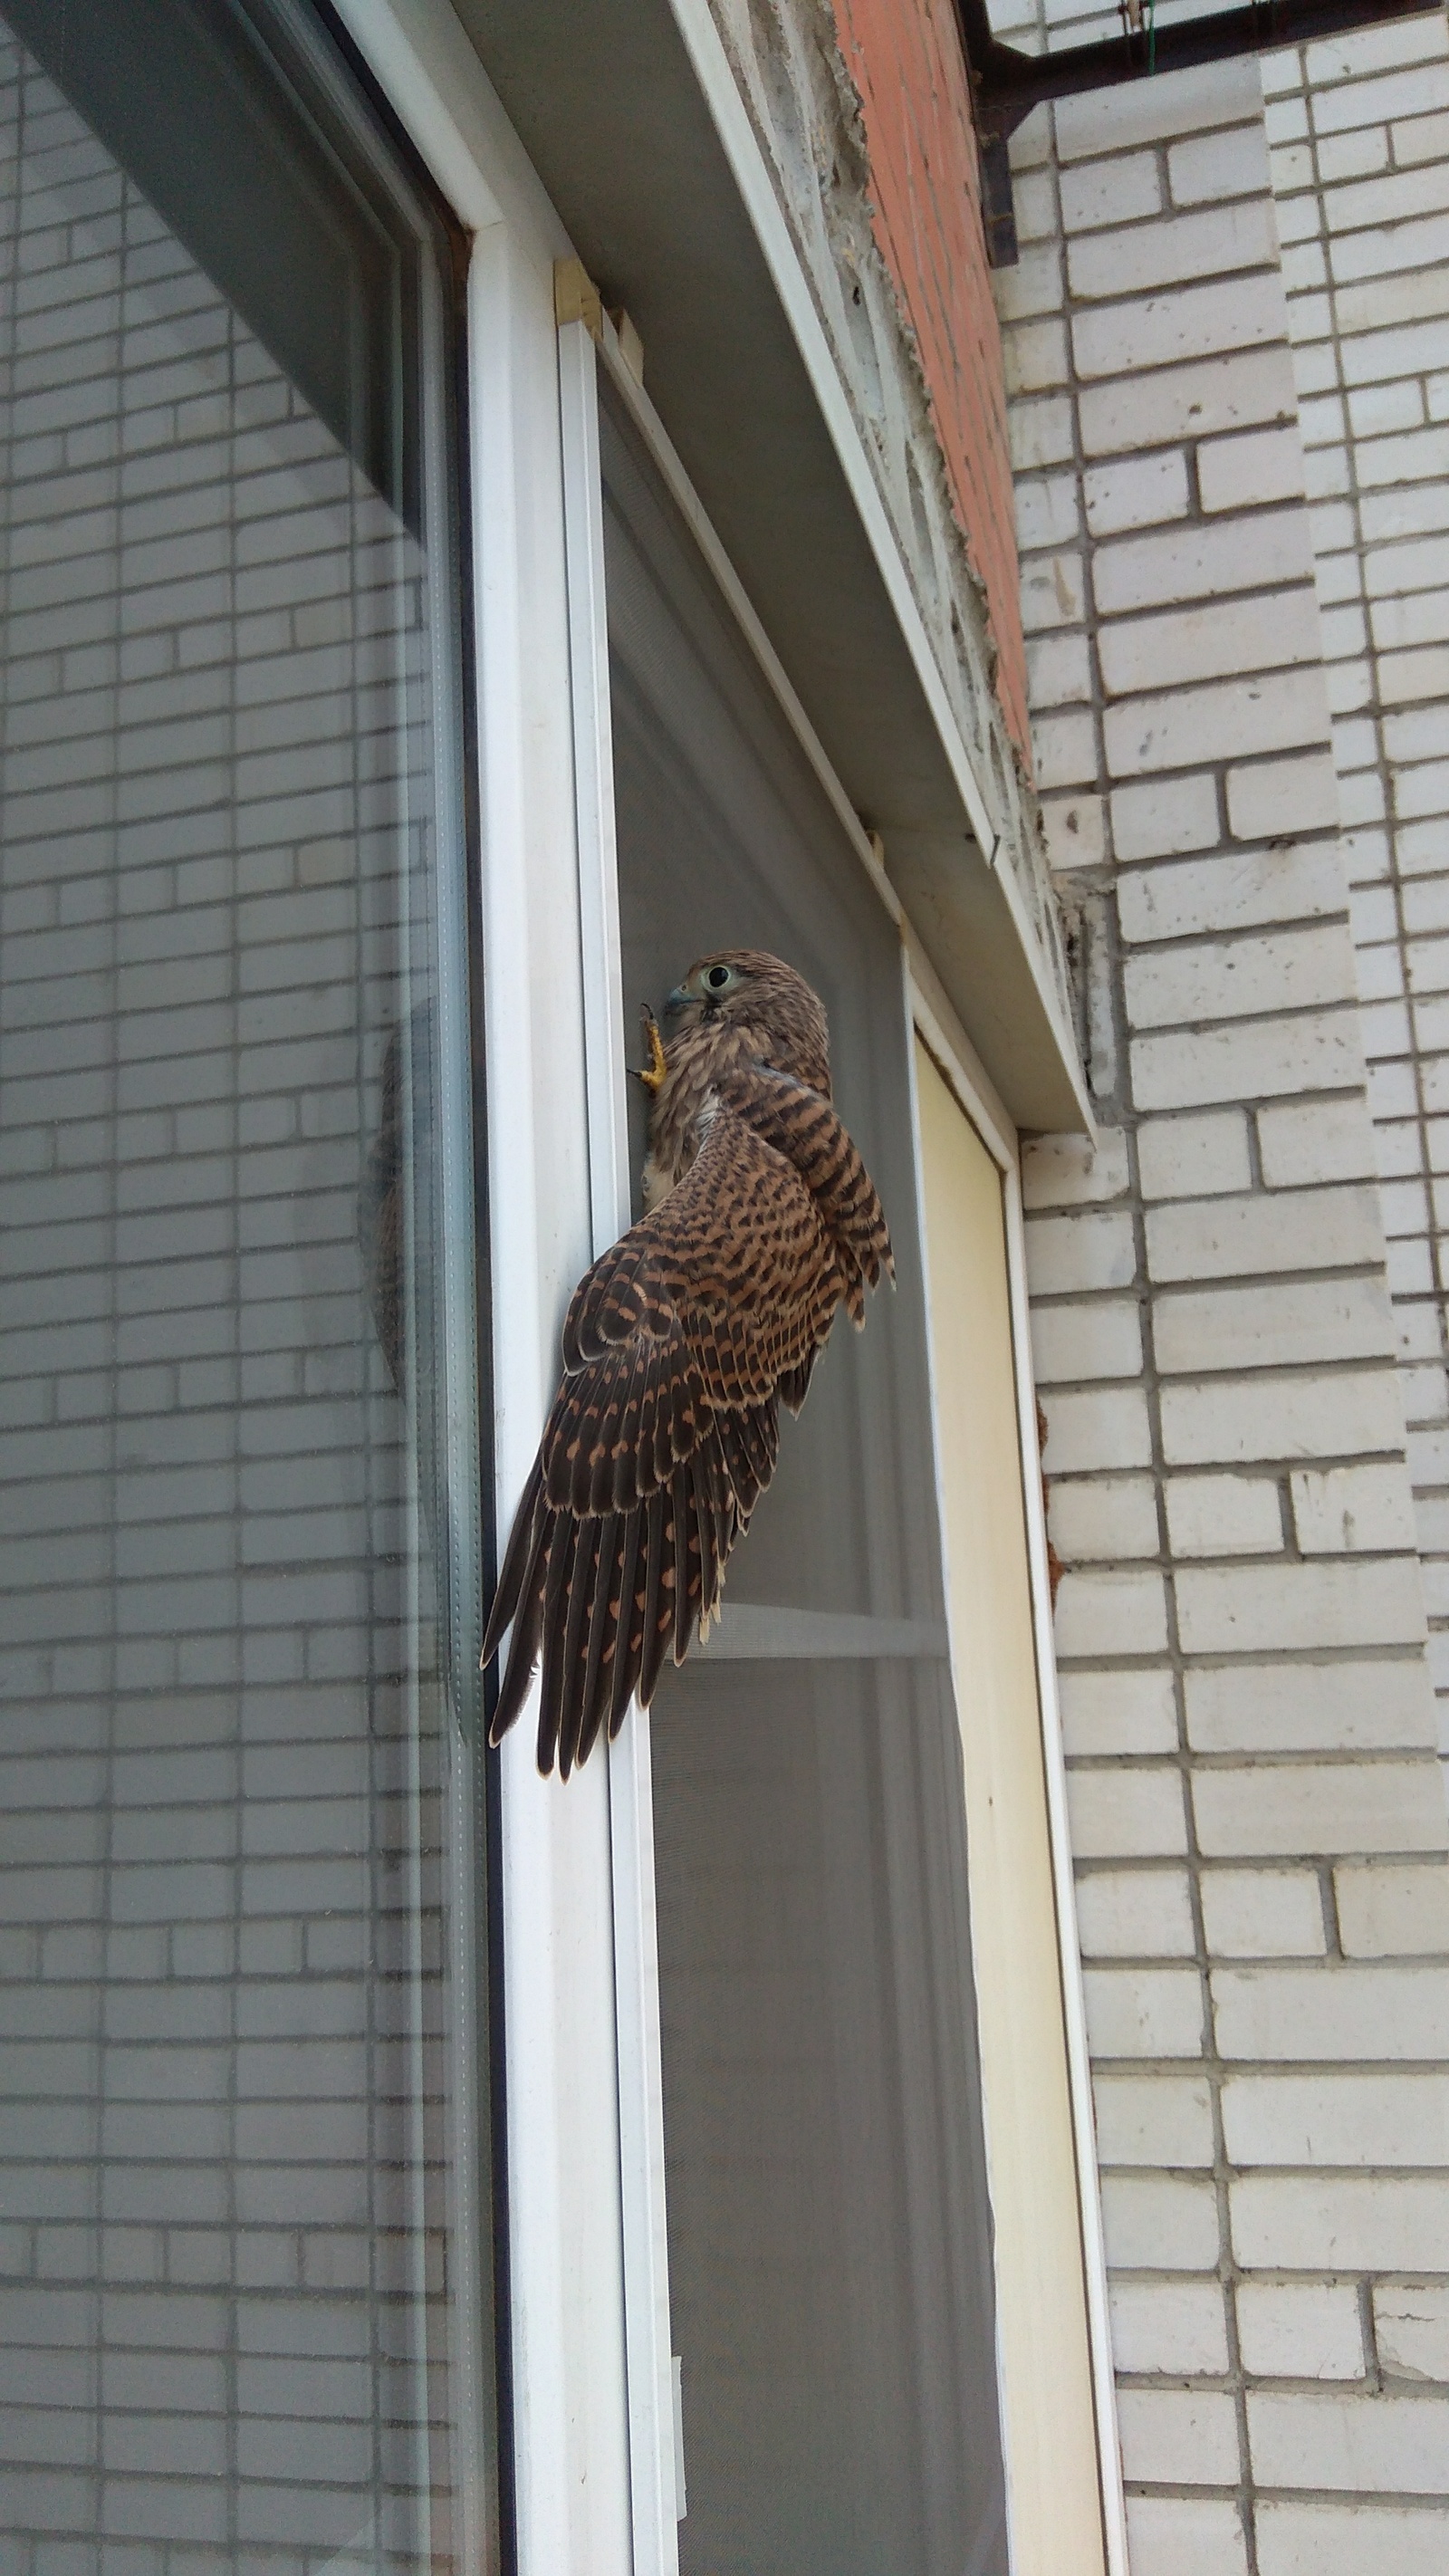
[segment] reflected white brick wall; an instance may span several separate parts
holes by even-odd
[[[6,37],[0,59],[6,421],[3,950],[5,1692],[0,1888],[0,2319],[6,2356],[0,2519],[15,2576],[59,2568],[319,2568],[354,2543],[367,2566],[449,2563],[440,1785],[449,1759],[402,1419],[366,1314],[356,1196],[408,939],[427,949],[421,560],[382,502],[57,93]]]

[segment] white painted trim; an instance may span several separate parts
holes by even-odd
[[[930,997],[922,990],[921,959],[910,957],[907,973],[914,1024],[962,1108],[1002,1173],[1010,1303],[1047,1809],[1069,2087],[1078,2180],[1078,2200],[1104,2530],[1109,2576],[1129,2576],[1125,2509],[1092,2094],[1055,1657],[1046,1523],[1037,1432],[1018,1139],[939,987]]]
[[[551,247],[499,223],[477,239],[470,280],[470,410],[483,842],[484,960],[495,1371],[495,1474],[503,1528],[529,1468],[557,1373],[556,1322],[591,1249],[585,1057],[574,812],[559,396]],[[532,1702],[502,1748],[502,1879],[515,2472],[520,2576],[632,2576],[608,1784],[603,1764],[588,1767],[565,1794],[536,1774]]]
[[[399,118],[423,155],[439,188],[467,228],[478,232],[501,219],[502,210],[484,172],[487,149],[480,149],[467,81],[458,87],[461,54],[472,52],[455,17],[415,0],[333,0],[339,16]]]
[[[810,288],[707,0],[670,0],[672,11],[807,372],[812,391],[839,458],[856,509],[892,605],[973,832],[988,866],[995,867],[999,839],[940,673],[881,494],[856,425]]]
[[[678,2576],[676,2440],[671,2340],[649,1717],[635,1701],[608,1756],[632,2517],[635,2576]],[[605,1250],[629,1225],[631,1211],[602,504],[595,344],[582,321],[558,330],[574,746],[575,799],[589,1114],[590,1189],[595,1252]]]
[[[449,0],[331,0],[336,12],[439,188],[465,228],[478,233],[501,221],[551,244],[550,256],[568,256],[571,244]]]

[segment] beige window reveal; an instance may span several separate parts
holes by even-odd
[[[916,1052],[933,1366],[944,1516],[953,1674],[963,1742],[973,1937],[994,2244],[1005,2441],[1015,2576],[1100,2576],[1105,2565],[1084,2271],[1035,1654],[1001,1172],[923,1045]]]

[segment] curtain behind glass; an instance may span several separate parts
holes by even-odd
[[[465,2096],[475,1970],[477,1477],[456,1472],[476,1438],[466,957],[457,808],[455,534],[446,439],[447,246],[330,79],[304,17],[174,6],[169,46],[155,9],[16,4],[54,56],[45,69],[0,19],[0,240],[6,440],[0,1123],[3,1128],[3,1815],[0,1819],[0,2517],[16,2569],[256,2567],[301,2572],[493,2564],[490,2460],[469,2447],[487,2410],[483,2194]],[[209,269],[82,110],[98,27],[149,170],[178,103],[228,245]],[[348,385],[287,355],[337,320],[309,303],[320,237],[349,266]],[[298,181],[272,227],[250,226],[238,171],[262,141]],[[271,69],[255,28],[274,32],[291,74]],[[232,65],[227,79],[186,81],[203,57]]]
[[[1005,2576],[990,2250],[971,1985],[960,1747],[946,1661],[900,955],[894,929],[612,396],[602,427],[620,891],[628,1033],[701,952],[746,944],[775,950],[807,974],[829,1010],[836,1100],[879,1186],[893,1233],[900,1279],[872,1300],[863,1337],[838,1322],[799,1423],[783,1422],[779,1471],[731,1565],[720,1635],[663,1682],[652,1712],[671,2302],[682,2375],[688,2513],[679,2533],[686,2576]]]

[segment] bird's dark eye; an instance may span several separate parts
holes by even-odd
[[[726,965],[716,965],[707,970],[705,981],[713,990],[721,990],[731,981],[731,971]]]

